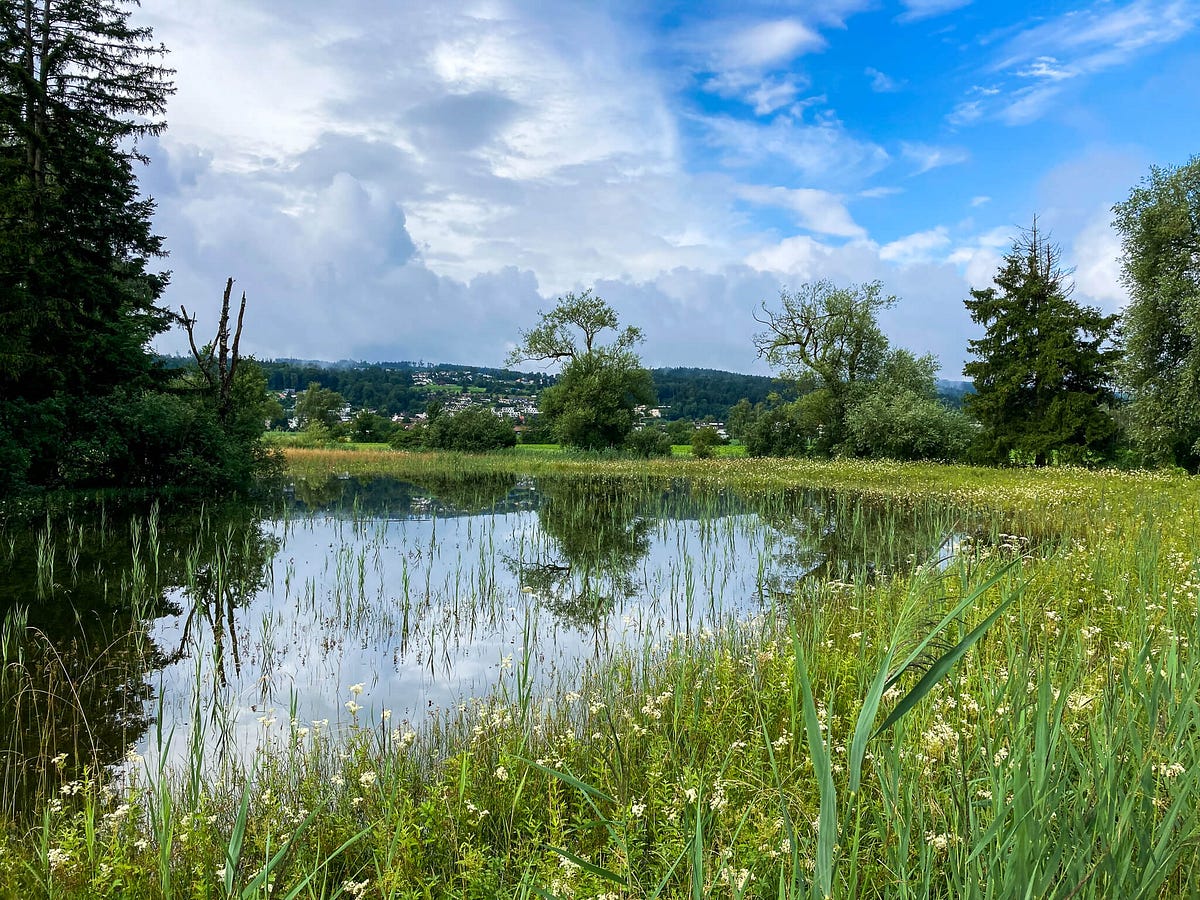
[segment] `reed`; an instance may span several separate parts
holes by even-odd
[[[1196,486],[1172,475],[1009,471],[890,464],[665,460],[647,465],[543,456],[297,455],[296,475],[378,469],[455,490],[470,519],[432,502],[414,540],[357,505],[332,522],[290,512],[267,532],[208,524],[187,553],[171,549],[171,524],[157,511],[130,531],[125,581],[99,590],[142,599],[101,663],[79,672],[60,649],[35,665],[28,610],[10,612],[0,633],[4,690],[31,718],[8,721],[0,873],[4,893],[57,897],[826,897],[1174,897],[1200,894],[1200,625]],[[490,634],[508,616],[519,639],[495,667],[496,690],[413,724],[375,705],[373,682],[328,698],[339,719],[304,719],[294,692],[281,712],[233,690],[235,657],[274,672],[293,638],[277,613],[247,623],[241,559],[270,570],[270,540],[320,541],[328,555],[315,570],[281,560],[272,585],[295,615],[338,633],[422,648],[422,661],[437,668],[459,642]],[[162,640],[145,626],[174,571],[183,573],[170,595],[183,608],[192,673],[187,722],[172,732],[163,709],[144,757],[115,765],[98,733],[67,749],[59,741],[60,710],[113,683],[143,682],[132,648]],[[89,535],[118,544],[111,511],[101,527],[81,519],[45,521],[29,555],[32,587],[50,597],[77,590],[97,562]],[[572,665],[542,659],[567,609],[596,633],[597,654]],[[497,506],[528,478],[538,478],[545,528],[515,528],[533,514]],[[650,509],[677,502],[679,484],[691,485],[695,524],[679,529],[654,519]],[[31,739],[43,764],[18,803],[16,739]],[[571,552],[609,575],[566,582],[553,562],[571,540]],[[759,598],[753,608],[722,603],[742,566]],[[643,602],[620,624],[602,603],[628,585]],[[656,547],[631,568],[613,571],[610,547]],[[234,748],[251,702],[259,736],[250,748]],[[24,539],[3,534],[5,566],[15,567]],[[795,563],[791,579],[772,574],[779,558]],[[467,475],[499,478],[488,490]]]

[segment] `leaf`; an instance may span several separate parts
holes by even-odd
[[[582,869],[590,873],[613,883],[623,886],[627,886],[627,879],[611,871],[590,862],[564,849],[547,845],[548,850],[568,860]]]
[[[940,657],[930,668],[908,694],[901,699],[881,726],[874,733],[873,737],[877,737],[898,721],[926,696],[954,665],[983,635],[1018,596],[1023,585],[1003,600],[989,616],[956,645]],[[972,599],[980,594],[982,590],[976,590],[970,595]],[[995,577],[988,584],[994,583]]]
[[[837,840],[837,802],[832,770],[816,711],[811,685],[803,652],[798,636],[793,632],[796,675],[801,685],[806,732],[815,773],[818,779],[820,802],[818,825],[818,838],[815,871],[816,884],[825,898],[832,897],[832,886],[834,851]]]

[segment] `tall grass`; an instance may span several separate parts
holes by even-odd
[[[0,881],[6,893],[59,897],[276,896],[309,897],[1170,897],[1200,895],[1200,694],[1196,490],[1187,480],[1151,475],[982,471],[952,467],[670,460],[645,466],[525,458],[518,464],[545,475],[689,479],[736,490],[767,517],[796,516],[783,491],[822,486],[857,492],[839,513],[843,540],[860,549],[900,546],[899,535],[921,504],[952,502],[959,518],[939,558],[896,564],[896,553],[865,556],[855,570],[813,569],[815,577],[765,590],[760,614],[617,649],[546,695],[532,688],[529,640],[491,696],[437,716],[418,731],[383,711],[366,720],[370,687],[352,687],[342,725],[283,719],[248,760],[203,758],[208,741],[189,740],[185,766],[130,760],[119,773],[85,762],[68,790],[36,790],[33,810],[8,809],[0,841]],[[408,477],[447,477],[462,471],[508,472],[516,462],[398,455],[386,464]],[[372,560],[358,555],[333,562],[342,615],[355,615]],[[6,677],[23,678],[21,620],[14,615],[0,634]],[[357,471],[365,455],[293,457],[298,472]],[[719,579],[710,560],[698,558],[680,578],[679,591]],[[57,582],[66,563],[57,538],[46,542]],[[863,502],[891,501],[884,516],[859,514]],[[490,597],[486,565],[468,590]],[[705,553],[726,547],[716,526]]]

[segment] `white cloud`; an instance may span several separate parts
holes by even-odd
[[[935,168],[962,163],[970,159],[970,152],[963,147],[939,146],[914,142],[901,142],[901,152],[904,157],[915,165],[914,175],[922,174]]]
[[[1124,66],[1166,44],[1177,42],[1191,33],[1200,21],[1200,7],[1190,0],[1135,0],[1122,5],[1100,2],[1050,18],[1016,32],[1004,40],[987,68],[1000,82],[1001,90],[977,96],[977,88],[950,113],[949,123],[963,126],[995,114],[1008,125],[1024,125],[1039,119],[1065,102],[1067,86],[1108,70]]]
[[[1111,213],[1106,209],[1100,211],[1077,235],[1071,247],[1071,257],[1075,263],[1074,279],[1078,295],[1110,312],[1118,311],[1127,301],[1128,295],[1121,281],[1121,262],[1122,250],[1119,238],[1111,226]]]
[[[906,10],[897,17],[897,21],[904,22],[913,22],[941,15],[961,8],[970,4],[973,0],[901,0]]]
[[[738,195],[753,203],[789,209],[796,214],[799,225],[808,230],[823,234],[845,237],[865,237],[866,231],[854,221],[845,206],[843,198],[825,191],[813,189],[789,189],[781,187],[743,186],[738,189]]]
[[[990,202],[992,198],[985,195],[974,196],[970,201],[970,207],[980,207]]]
[[[743,28],[729,38],[724,48],[722,63],[729,68],[762,67],[788,62],[797,55],[824,47],[825,42],[821,35],[797,19],[789,18],[759,23]]]
[[[1052,56],[1043,56],[1037,58],[1025,68],[1015,72],[1020,77],[1041,79],[1051,81],[1057,81],[1069,79],[1075,77],[1077,73],[1060,65],[1058,61]]]
[[[933,229],[915,233],[886,244],[880,248],[879,255],[882,260],[906,266],[921,263],[940,261],[943,255],[941,251],[951,243],[946,226],[939,226]]]
[[[876,92],[883,93],[895,92],[899,90],[902,85],[884,73],[872,67],[867,67],[863,72],[870,78],[871,84],[871,89]]]
[[[961,242],[946,256],[947,261],[957,267],[963,274],[968,285],[973,288],[985,288],[992,285],[994,277],[1003,262],[1003,254],[1011,245],[1014,235],[1014,230],[1008,227],[998,227]]]
[[[838,121],[824,121],[812,124],[781,116],[765,124],[748,122],[726,116],[715,116],[699,120],[706,130],[709,143],[722,154],[722,162],[732,167],[754,166],[768,160],[781,161],[795,168],[804,180],[828,183],[858,183],[882,169],[889,160],[887,152],[876,144],[854,138]]]
[[[1013,70],[1028,63],[1048,59],[1054,61],[1056,69],[1060,60],[1067,60],[1071,68],[1082,73],[1093,73],[1125,63],[1146,48],[1179,40],[1191,31],[1200,19],[1200,8],[1188,0],[1136,0],[1121,6],[1101,2],[1089,8],[1073,10],[1020,32],[1006,43],[1002,56],[993,67],[995,71]]]
[[[771,78],[762,79],[759,83],[750,89],[747,95],[748,99],[752,104],[757,115],[767,115],[792,103],[798,95],[802,86],[799,79],[791,76],[777,79]]]

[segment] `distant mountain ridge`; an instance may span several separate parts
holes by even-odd
[[[402,360],[375,362],[348,360],[329,361],[282,358],[258,361],[268,378],[268,388],[277,391],[301,391],[312,381],[341,394],[353,407],[374,409],[387,414],[407,415],[423,411],[430,399],[456,387],[463,391],[486,396],[531,396],[555,382],[556,376],[547,372],[530,372],[457,363]],[[763,402],[773,391],[787,396],[788,382],[774,377],[695,367],[666,367],[651,369],[663,418],[724,421],[730,408],[743,398],[753,403]],[[975,390],[970,382],[938,380],[939,395],[951,406],[960,407],[965,396]],[[172,369],[190,363],[189,357],[162,357],[164,364]]]

